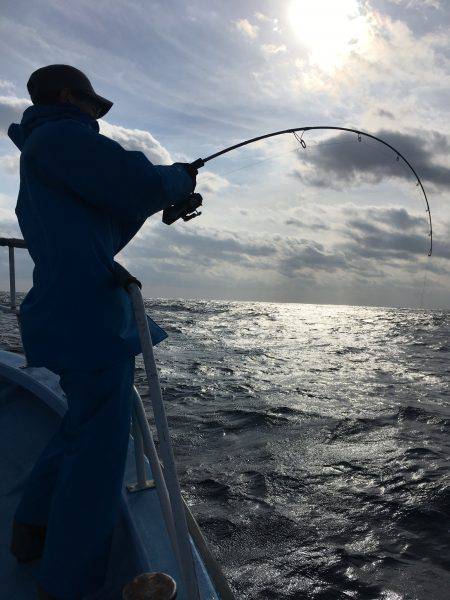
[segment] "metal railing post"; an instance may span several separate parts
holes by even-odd
[[[144,447],[143,438],[136,412],[135,406],[133,404],[132,417],[132,434],[133,438],[137,480],[135,484],[131,484],[127,485],[127,489],[131,492],[134,492],[155,487],[155,481],[147,479],[145,464]]]
[[[140,339],[150,397],[152,404],[164,469],[164,478],[168,489],[179,552],[179,566],[189,600],[199,600],[199,592],[190,539],[181,492],[177,476],[167,419],[162,399],[162,395],[154,357],[153,348],[140,287],[133,282],[127,286],[131,297]]]
[[[179,553],[176,538],[171,507],[162,469],[142,402],[138,392],[135,387],[134,391],[135,399],[133,418],[136,418],[136,426],[141,433],[144,452],[150,463],[155,482],[160,504],[174,552],[178,560]],[[209,549],[200,529],[188,507],[183,500],[183,504],[190,533],[213,581],[218,590],[221,600],[236,600],[219,565]]]
[[[12,311],[16,310],[16,299],[15,276],[15,265],[14,246],[10,245],[8,249],[9,251],[9,265],[10,287],[10,307]]]
[[[148,423],[143,404],[138,391],[134,387],[134,413],[136,417],[136,423],[142,435],[143,447],[145,454],[149,460],[153,476],[156,484],[156,488],[164,518],[173,549],[179,563],[179,551],[173,518],[172,509],[166,484],[160,461],[158,456],[151,431]]]
[[[1,311],[17,313],[16,284],[15,279],[15,257],[14,248],[27,248],[25,241],[17,238],[6,238],[0,237],[0,246],[4,246],[8,247],[9,261],[9,270],[10,292],[10,299],[9,306],[5,304],[0,304],[0,309]]]

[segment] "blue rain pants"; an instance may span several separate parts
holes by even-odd
[[[101,588],[105,579],[113,530],[118,514],[130,428],[134,374],[134,356],[111,367],[91,371],[75,370],[63,370],[59,372],[61,386],[67,397],[68,409],[57,432],[41,454],[28,479],[15,518],[20,522],[47,526],[46,542],[40,566],[39,583],[50,595],[66,600],[79,600]]]

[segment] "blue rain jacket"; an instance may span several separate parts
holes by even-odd
[[[71,104],[42,106],[31,106],[25,110],[20,124],[11,124],[7,134],[21,151],[20,166],[20,187],[16,209],[17,218],[34,264],[33,285],[20,306],[21,332],[25,353],[30,366],[43,366],[53,369],[94,369],[107,367],[141,351],[129,296],[114,278],[114,257],[134,236],[149,216],[185,198],[193,189],[192,179],[181,165],[155,166],[140,151],[127,151],[114,141],[100,134],[98,122]],[[166,336],[165,332],[150,321],[153,342],[157,343]]]

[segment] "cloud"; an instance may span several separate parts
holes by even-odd
[[[172,270],[186,273],[200,265],[202,269],[202,277],[220,278],[225,273],[230,273],[230,283],[235,279],[251,279],[259,275],[268,279],[295,278],[301,271],[314,278],[316,272],[332,272],[345,267],[346,262],[345,257],[340,250],[327,249],[318,242],[291,236],[284,236],[276,234],[256,234],[250,231],[234,231],[209,228],[178,226],[164,229],[156,225],[148,228],[135,244],[125,254],[131,264],[137,258],[158,269],[165,269],[169,263]]]
[[[6,137],[8,128],[11,123],[19,120],[24,110],[31,105],[31,100],[24,98],[20,98],[13,96],[0,96],[0,137]]]
[[[276,245],[272,244],[269,238],[249,232],[237,232],[197,227],[193,229],[182,227],[165,228],[163,232],[159,230],[164,238],[165,244],[179,255],[202,258],[208,261],[212,259],[221,260],[234,259],[238,256],[243,257],[267,257],[275,255],[277,251]],[[188,247],[190,254],[184,253]]]
[[[304,237],[250,231],[208,228],[197,225],[163,227],[155,222],[145,228],[124,254],[130,265],[138,264],[141,271],[151,278],[155,272],[162,281],[167,271],[195,281],[195,274],[201,267],[200,289],[206,281],[220,286],[225,278],[231,287],[266,281],[281,286],[289,281],[305,278],[317,289],[332,278],[340,278],[348,283],[352,281],[387,280],[394,270],[400,284],[409,272],[420,272],[421,265],[427,260],[428,240],[426,234],[427,221],[403,208],[381,207],[360,207],[351,205],[341,209],[320,209],[324,222],[333,222],[333,236],[328,235],[324,242]],[[444,277],[449,275],[450,245],[445,239],[436,240],[435,272]],[[285,222],[297,228],[304,226],[301,218],[292,217]],[[317,229],[326,229],[326,225],[317,219]],[[314,229],[314,224],[304,228],[304,233]]]
[[[130,129],[122,126],[111,124],[104,120],[99,121],[101,133],[113,139],[129,150],[138,150],[144,152],[151,162],[158,164],[171,164],[173,161],[170,154],[167,149],[163,147],[159,141],[147,131],[138,129]],[[11,122],[18,121],[23,111],[32,103],[26,99],[7,96],[0,96],[0,135],[6,136],[7,130]],[[18,155],[14,154],[0,156],[0,168],[8,173],[16,173],[18,169]]]
[[[211,171],[203,171],[202,169],[197,177],[197,184],[196,191],[203,193],[207,193],[212,194],[217,193],[221,191],[230,186],[230,183],[225,177],[218,175]]]
[[[306,220],[295,217],[289,217],[285,222],[286,225],[294,226],[300,229],[315,231],[321,230],[324,231],[329,229],[328,225],[319,219],[310,220]]]
[[[253,25],[246,19],[241,19],[235,22],[236,28],[249,38],[254,39],[258,36],[258,32],[259,28],[257,25]]]
[[[448,39],[443,28],[449,13],[448,3],[442,2],[440,11],[420,8],[437,2],[370,0],[359,2],[371,27],[346,52],[344,61],[330,72],[313,68],[287,13],[276,2],[261,4],[244,13],[237,3],[189,3],[178,10],[158,11],[157,3],[114,3],[113,9],[105,12],[102,3],[81,2],[83,10],[75,10],[72,3],[44,1],[41,7],[22,12],[13,2],[1,27],[4,43],[4,77],[17,81],[17,91],[7,82],[0,88],[10,112],[13,97],[27,95],[24,85],[32,69],[55,60],[77,64],[88,72],[100,92],[115,99],[123,115],[134,115],[131,121],[108,118],[121,125],[106,124],[101,130],[129,148],[142,150],[155,162],[170,163],[169,152],[137,124],[139,118],[158,123],[159,140],[176,139],[186,156],[204,155],[248,137],[298,124],[353,124],[367,131],[394,130],[414,135],[423,155],[408,154],[414,149],[406,138],[404,151],[428,186],[423,166],[442,189],[446,189],[450,134],[449,108]],[[307,162],[299,163],[303,177],[315,177],[322,189],[309,189],[297,203],[298,182],[283,178],[291,157],[276,159],[254,175],[252,169],[229,179],[243,182],[238,193],[224,178],[200,170],[197,188],[202,192],[226,195],[230,210],[222,210],[215,202],[207,216],[174,229],[150,223],[128,251],[144,268],[144,280],[151,282],[157,268],[160,282],[179,282],[182,295],[223,293],[220,282],[229,284],[228,297],[238,297],[258,277],[262,287],[280,288],[279,299],[303,300],[306,296],[293,290],[299,280],[311,282],[309,301],[375,302],[370,291],[360,296],[352,284],[360,278],[366,291],[382,280],[397,290],[426,264],[427,223],[417,214],[398,207],[408,202],[393,170],[405,171],[390,152],[355,143],[328,147],[338,157],[327,155],[325,146],[315,148],[312,134],[307,133]],[[392,206],[342,210],[342,195],[327,190],[333,180],[340,189],[350,183],[382,180],[383,187],[369,191],[374,204],[387,202]],[[444,235],[440,237],[439,222],[450,218],[444,195],[430,195],[436,226],[434,276],[443,288],[450,285]],[[240,166],[240,155],[231,153],[222,162],[220,172],[231,173]],[[8,142],[3,140],[1,165],[11,172],[15,165]],[[23,104],[1,122],[8,126],[30,101],[18,98]],[[125,43],[118,47],[110,33],[119,27]],[[431,117],[441,133],[426,133]],[[11,191],[11,180],[3,175],[3,191]],[[314,210],[299,213],[293,207],[314,205]],[[350,146],[364,156],[348,155]],[[278,139],[283,150],[292,141]],[[262,298],[253,288],[247,297]],[[211,232],[203,226],[205,222],[216,225]],[[270,148],[276,155],[276,141],[271,139]],[[319,206],[326,206],[327,214],[317,213]],[[346,298],[337,295],[348,285]],[[415,191],[413,175],[407,188]],[[270,52],[286,44],[286,51]],[[277,26],[283,30],[283,37],[273,30]],[[195,15],[195,21],[186,21],[186,15]],[[248,209],[248,220],[240,213]],[[274,235],[277,228],[286,235]],[[6,103],[0,102],[0,115]],[[370,201],[365,195],[362,205]]]
[[[371,207],[364,210],[365,218],[368,219],[372,219],[377,222],[383,223],[396,229],[404,230],[408,230],[420,228],[423,232],[428,227],[428,223],[427,219],[410,214],[405,208],[385,207]]]
[[[23,112],[27,107],[31,105],[31,101],[25,98],[21,98],[14,96],[0,96],[0,138],[6,138],[9,125],[13,122],[20,121]],[[8,174],[17,175],[19,170],[19,153],[0,155],[0,170]],[[8,89],[11,83],[4,80],[0,80],[0,89],[2,86]]]
[[[263,44],[261,47],[263,51],[269,54],[274,54],[283,53],[287,51],[287,47],[283,44],[279,45],[271,44]]]
[[[15,200],[7,194],[0,193],[0,237],[21,237],[21,235],[15,213],[13,207],[15,204]]]
[[[10,238],[10,237],[22,239],[22,234],[19,227],[18,223],[16,219],[10,216],[10,211],[0,208],[0,237]],[[5,248],[0,248],[1,254],[5,253]],[[5,289],[4,287],[1,289]]]
[[[388,0],[391,2],[398,5],[406,8],[407,9],[414,9],[426,7],[430,7],[439,10],[441,7],[441,0]]]
[[[256,12],[255,15],[254,15],[256,19],[263,22],[266,21],[272,21],[271,17],[269,17],[263,13],[261,12]]]
[[[291,79],[292,86],[297,94],[306,92],[318,96],[318,102],[324,94],[333,106],[337,106],[355,122],[354,115],[360,113],[363,105],[373,107],[376,103],[396,107],[396,118],[410,126],[429,126],[430,108],[438,109],[440,119],[446,119],[446,92],[450,84],[450,77],[448,67],[448,36],[442,33],[441,26],[438,22],[424,36],[422,24],[415,30],[426,19],[413,19],[410,28],[407,22],[407,11],[397,8],[394,18],[388,15],[385,0],[362,2],[368,25],[368,30],[360,47],[351,50],[341,65],[331,74],[311,67],[305,59],[297,59],[295,63],[298,69],[297,75]],[[441,19],[447,19],[448,15],[443,14]],[[324,101],[323,108],[328,108]],[[379,4],[379,10],[374,9]]]
[[[429,246],[428,229],[428,222],[425,217],[412,213],[401,207],[389,207],[346,205],[342,207],[321,209],[323,215],[317,221],[317,231],[326,223],[333,223],[333,228],[327,236],[327,247],[321,244],[313,246],[320,252],[316,257],[318,263],[323,259],[322,269],[326,265],[331,270],[339,270],[359,276],[368,276],[369,272],[377,277],[386,276],[389,269],[394,269],[400,272],[406,268],[418,270],[423,261],[429,260],[427,254]],[[447,234],[435,238],[434,266],[439,259],[450,260],[450,245],[446,240]],[[307,212],[299,218],[291,217],[285,223],[300,228],[305,232],[314,229],[314,224],[308,222],[308,216]],[[448,265],[442,267],[442,273],[450,274]]]
[[[379,109],[377,112],[378,116],[379,116],[394,120],[395,119],[395,115],[390,111],[383,109]]]
[[[288,238],[284,252],[280,259],[280,271],[289,278],[294,277],[300,272],[311,269],[315,272],[320,271],[324,271],[333,272],[339,269],[343,269],[347,266],[347,261],[344,253],[332,250],[326,250],[323,245],[317,242],[306,240],[298,240],[294,238]]]
[[[364,144],[358,142],[355,135],[342,133],[331,137],[322,143],[310,144],[311,152],[299,153],[300,160],[315,169],[305,173],[297,172],[293,174],[318,187],[329,187],[338,183],[350,184],[365,181],[372,183],[377,183],[386,178],[393,177],[414,181],[414,175],[401,160],[397,163],[395,153],[383,147],[380,143],[362,136],[361,140]],[[416,135],[402,133],[390,130],[379,130],[375,135],[388,142],[406,157],[416,170],[425,183],[430,182],[442,188],[450,188],[450,168],[436,162],[436,156],[448,150],[448,139],[438,132],[417,131]],[[306,135],[307,147],[309,143]]]
[[[161,164],[171,164],[173,161],[169,153],[160,143],[157,139],[152,136],[148,131],[137,129],[129,129],[122,126],[111,124],[103,120],[99,121],[101,133],[113,139],[129,150],[135,150],[142,151],[149,159],[152,163]]]
[[[388,259],[393,259],[405,261],[411,261],[413,256],[425,256],[427,250],[428,250],[426,237],[415,233],[407,233],[395,231],[387,231],[358,219],[348,220],[348,228],[347,235],[353,240],[354,244],[343,246],[349,255],[386,261]],[[449,246],[441,247],[440,258],[450,259]]]
[[[4,90],[8,93],[14,93],[16,87],[15,84],[8,80],[0,78],[0,90]]]
[[[8,174],[18,175],[19,171],[19,167],[20,155],[19,153],[13,153],[15,154],[0,155],[0,169]]]
[[[151,134],[147,131],[143,130],[126,128],[122,126],[111,124],[103,120],[99,120],[101,133],[113,139],[129,150],[138,150],[143,152],[153,164],[171,164],[174,162],[168,150]],[[215,172],[201,170],[197,178],[198,184],[196,192],[213,194],[221,191],[230,185],[229,181],[225,178],[214,173]]]
[[[256,19],[262,23],[269,24],[272,26],[272,31],[276,32],[281,33],[280,26],[279,28],[278,22],[279,24],[279,19],[270,17],[260,12],[256,12],[254,15]]]
[[[381,266],[389,261],[399,261],[414,262],[417,257],[426,257],[429,246],[429,240],[427,236],[428,226],[428,221],[423,217],[411,214],[405,208],[379,207],[361,207],[351,206],[346,208],[345,212],[348,216],[341,230],[344,237],[351,241],[336,244],[346,253],[349,259],[368,258],[376,260]],[[450,245],[444,240],[436,240],[434,257],[439,258],[450,259]],[[402,265],[390,262],[397,267]]]

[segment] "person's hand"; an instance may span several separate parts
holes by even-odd
[[[195,189],[196,185],[196,177],[198,173],[198,169],[191,164],[189,163],[175,163],[178,165],[182,166],[187,172],[190,176],[193,182],[193,190]]]

